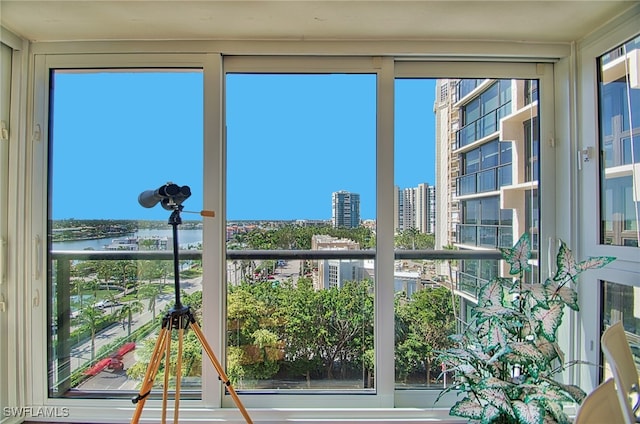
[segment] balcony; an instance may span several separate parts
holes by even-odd
[[[477,141],[489,136],[499,131],[500,129],[500,120],[511,112],[511,102],[507,102],[496,109],[488,113],[474,121],[468,123],[459,130],[456,134],[456,149],[460,149],[471,145]]]
[[[479,247],[491,249],[498,247],[508,248],[512,246],[513,242],[513,230],[511,226],[483,225],[458,224],[458,238],[457,242],[462,245],[472,247]]]
[[[49,390],[52,397],[82,396],[92,398],[111,398],[130,397],[136,390],[135,378],[128,376],[128,370],[142,367],[135,358],[144,355],[145,346],[159,327],[159,318],[174,305],[174,280],[169,267],[159,267],[158,272],[149,274],[140,270],[154,263],[170,265],[174,255],[169,251],[53,251],[50,256],[53,262],[52,291],[49,308]],[[375,264],[376,254],[375,250],[336,250],[312,251],[261,250],[257,251],[229,250],[227,254],[227,286],[229,290],[247,276],[266,287],[275,287],[293,272],[303,277],[317,273],[316,261],[326,260]],[[436,268],[426,262],[431,260],[502,259],[498,250],[465,251],[443,250],[397,250],[394,255],[399,266],[413,263],[417,270],[417,289],[441,285],[449,288],[450,284],[426,275]],[[201,264],[202,252],[195,250],[180,251],[180,289],[186,306],[202,290],[202,275],[192,271]],[[200,366],[195,363],[192,375],[185,375],[181,391],[186,398],[199,398],[201,389]],[[99,285],[91,284],[91,278],[81,278],[77,265],[82,263],[90,264],[97,269],[111,268],[111,283],[104,277]],[[241,322],[228,315],[227,325],[229,349],[237,348],[234,329]],[[237,390],[271,390],[274,386],[244,382],[236,384]],[[340,381],[321,380],[314,383],[314,389],[335,390],[340,386]],[[98,301],[97,291],[104,292],[113,294],[109,299]],[[280,381],[276,387],[298,387],[289,379],[287,383]],[[282,356],[284,347],[274,347],[274,358]],[[405,281],[400,281],[405,285],[393,291],[403,290],[409,296]],[[143,299],[146,308],[132,308]],[[354,389],[367,392],[368,385],[361,385]],[[257,267],[242,269],[244,262]],[[156,289],[154,296],[148,296],[152,287]],[[259,266],[266,263],[273,264],[273,268]],[[93,324],[87,325],[92,316]]]
[[[511,164],[506,164],[500,166],[465,175],[459,178],[456,185],[457,191],[457,196],[467,196],[479,193],[484,193],[498,190],[503,186],[510,185],[512,181],[511,168]]]

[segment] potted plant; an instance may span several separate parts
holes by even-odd
[[[528,235],[524,234],[513,248],[501,248],[502,255],[509,265],[512,278],[495,278],[481,287],[478,294],[478,303],[462,334],[452,336],[455,346],[439,354],[445,372],[453,372],[455,383],[441,392],[438,399],[448,392],[455,391],[465,396],[450,409],[450,415],[465,417],[483,424],[530,424],[570,423],[569,419],[563,410],[563,404],[570,402],[581,403],[586,393],[577,386],[559,383],[555,375],[576,362],[565,364],[564,355],[557,342],[557,334],[566,306],[578,311],[578,296],[573,286],[578,275],[585,270],[602,267],[615,259],[611,257],[593,257],[578,263],[565,243],[561,241],[557,257],[557,269],[553,277],[541,283],[525,282],[525,272],[530,270],[531,245]]]

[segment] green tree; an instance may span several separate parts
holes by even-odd
[[[399,367],[398,371],[402,380],[406,380],[409,375],[420,372],[424,373],[425,380],[428,386],[432,378],[432,373],[439,373],[438,364],[433,363],[438,354],[437,352],[447,348],[452,344],[448,337],[456,331],[456,324],[451,303],[449,290],[444,287],[420,289],[409,299],[399,299],[396,303],[397,307],[396,336],[396,363]]]
[[[279,338],[279,328],[282,322],[279,317],[277,303],[277,287],[273,287],[269,281],[259,283],[231,286],[227,299],[228,339],[229,351],[229,377],[236,381],[244,377],[262,379],[270,377],[279,370],[279,362],[282,358],[282,343]]]
[[[157,318],[156,317],[156,307],[158,298],[162,292],[162,288],[157,284],[152,283],[148,283],[140,286],[138,293],[139,296],[144,299],[148,299],[147,310],[152,312],[153,319]]]
[[[100,323],[102,319],[103,312],[96,308],[91,305],[83,308],[80,312],[79,319],[82,324],[83,325],[89,328],[90,333],[91,347],[91,362],[95,361],[95,343],[96,333]]]
[[[131,301],[125,302],[121,307],[119,311],[119,319],[122,323],[124,328],[125,324],[126,324],[128,331],[128,336],[132,335],[131,334],[131,329],[133,317],[133,314],[141,312],[144,310],[144,305],[138,300],[136,299]]]
[[[318,330],[321,335],[320,343],[327,379],[334,379],[333,369],[339,362],[344,378],[347,368],[348,361],[362,365],[364,352],[373,345],[373,297],[371,293],[372,282],[368,279],[357,282],[345,282],[341,288],[335,287],[319,291],[322,299],[320,314],[320,325]]]
[[[400,232],[395,236],[394,241],[396,248],[407,250],[420,250],[433,249],[435,245],[435,236],[432,234],[421,233],[417,228],[410,228]]]
[[[322,359],[318,347],[320,331],[318,331],[319,319],[318,314],[321,298],[319,294],[314,288],[311,278],[300,278],[295,285],[290,281],[284,282],[282,286],[280,304],[284,323],[283,332],[283,339],[287,341],[285,347],[287,366],[291,373],[304,376],[309,387],[311,382],[311,375],[322,366]]]

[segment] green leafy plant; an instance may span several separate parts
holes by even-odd
[[[593,257],[578,263],[565,243],[561,241],[557,257],[557,269],[554,276],[542,283],[531,283],[524,281],[525,272],[530,270],[531,245],[527,233],[521,237],[513,248],[500,249],[504,258],[510,266],[511,278],[495,278],[481,287],[478,294],[478,304],[467,323],[463,333],[452,336],[456,346],[440,353],[439,358],[446,372],[453,372],[455,383],[441,392],[438,399],[448,392],[455,391],[465,396],[450,409],[450,415],[468,418],[475,423],[490,424],[534,424],[571,423],[563,409],[563,404],[570,402],[580,403],[586,395],[578,386],[559,383],[555,376],[576,362],[565,364],[564,355],[557,342],[557,334],[566,307],[578,311],[578,297],[574,287],[578,275],[587,269],[600,268],[613,261],[613,257]]]

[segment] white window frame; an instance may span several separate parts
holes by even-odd
[[[203,122],[203,157],[209,159],[210,163],[221,165],[221,147],[223,136],[220,103],[214,100],[221,98],[221,56],[217,53],[203,54],[106,54],[34,55],[34,70],[35,76],[32,127],[30,137],[33,141],[32,158],[33,185],[31,195],[31,205],[38,205],[31,210],[32,235],[32,247],[28,261],[33,264],[32,278],[27,281],[28,289],[33,295],[33,308],[27,312],[28,328],[26,340],[29,346],[47,346],[47,303],[44,298],[47,292],[47,217],[48,139],[50,72],[57,69],[86,69],[90,72],[102,68],[144,70],[148,68],[174,70],[182,68],[189,69],[202,69],[204,97],[203,116],[207,117]],[[113,408],[113,420],[126,420],[132,417],[135,405],[128,399],[86,400],[67,398],[48,398],[47,349],[33,349],[28,354],[32,366],[24,368],[27,373],[27,386],[31,387],[26,405],[47,405],[70,408],[70,417],[74,419],[94,420],[102,415],[106,405]],[[221,262],[224,243],[216,243],[215,240],[224,240],[225,231],[221,220],[204,220],[203,238],[212,241],[203,243],[203,269],[204,280],[220,281],[212,277],[217,269],[225,269]],[[197,401],[183,401],[181,405],[189,405],[196,408],[219,407],[223,389],[213,367],[204,367],[202,379],[202,399]],[[218,183],[220,166],[205,166],[203,178],[207,190],[203,206],[208,210],[222,210],[222,188]],[[209,344],[215,352],[221,352],[222,342],[220,327],[215,325],[202,325],[202,329]],[[203,290],[203,311],[219,311],[222,304],[218,291],[212,284],[212,290]],[[158,418],[161,400],[149,399],[145,405],[144,418]]]
[[[8,302],[7,282],[8,240],[8,208],[2,208],[0,212],[0,336],[3,342],[0,346],[0,409],[10,406],[8,384],[10,370],[8,357],[9,353],[8,315],[6,310]],[[9,174],[9,141],[11,100],[10,95],[11,91],[10,86],[11,82],[13,49],[2,42],[0,54],[0,149],[0,204],[4,205],[8,204]]]
[[[26,73],[28,58],[28,43],[9,31],[1,27],[0,42],[10,49],[10,75],[4,75],[5,68],[3,63],[3,90],[8,87],[9,92],[3,94],[2,111],[2,120],[5,120],[7,140],[0,140],[3,158],[0,200],[0,207],[5,208],[0,214],[0,241],[2,245],[0,255],[0,272],[4,277],[0,283],[0,292],[2,296],[3,308],[0,312],[0,332],[2,340],[0,344],[0,364],[3,368],[0,390],[1,406],[11,408],[24,404],[25,375],[20,371],[28,367],[28,363],[16,347],[20,342],[25,326],[20,320],[24,300],[21,283],[25,278],[27,266],[23,259],[24,219],[23,212],[26,202],[21,193],[27,178],[20,165],[26,151],[23,130],[27,80]],[[7,423],[18,420],[7,417]],[[3,101],[9,99],[8,105]]]
[[[485,61],[420,61],[414,60],[397,60],[395,66],[395,78],[483,78],[506,79],[539,79],[539,99],[538,116],[540,124],[540,156],[539,185],[540,205],[540,249],[547,244],[542,241],[555,239],[556,235],[555,181],[556,157],[553,135],[555,130],[554,101],[554,63],[547,62]],[[418,406],[423,407],[434,406],[439,390],[399,390],[395,392],[396,406]],[[546,278],[546,257],[541,257],[540,266],[541,279]],[[452,399],[446,399],[435,405],[445,405]]]
[[[571,173],[578,188],[572,196],[574,207],[573,214],[576,224],[574,236],[576,259],[583,260],[591,256],[613,256],[617,259],[602,269],[593,270],[581,275],[578,290],[580,298],[585,305],[597,305],[598,313],[580,314],[576,343],[577,355],[591,363],[600,364],[600,336],[602,321],[602,309],[601,280],[640,288],[640,248],[605,245],[599,243],[600,209],[600,176],[598,90],[599,57],[639,34],[638,27],[638,13],[629,13],[616,25],[610,25],[581,42],[577,47],[577,63],[576,84],[577,88],[575,142],[571,147]],[[593,370],[583,370],[578,381],[588,388],[588,384],[597,384],[598,372]],[[589,149],[594,153],[587,163],[578,154],[579,150]]]
[[[266,57],[232,56],[223,59],[224,73],[300,73],[304,74],[325,73],[344,73],[376,75],[376,94],[377,98],[376,117],[376,198],[377,240],[375,265],[376,281],[393,281],[393,209],[386,206],[393,203],[393,62],[392,58],[368,57]],[[358,407],[370,408],[383,405],[393,409],[394,375],[393,367],[376,366],[376,388],[374,393],[351,396],[347,394],[286,395],[244,394],[242,398],[251,406],[260,407],[272,406],[314,408],[318,403],[318,397],[322,397],[322,402],[337,407],[352,407],[357,400]],[[393,286],[381,284],[375,287],[375,303],[374,344],[377,365],[393,363],[393,345],[380,340],[393,340],[394,329],[393,312]],[[223,404],[232,406],[231,399],[225,399]],[[226,182],[226,171],[222,178]]]

